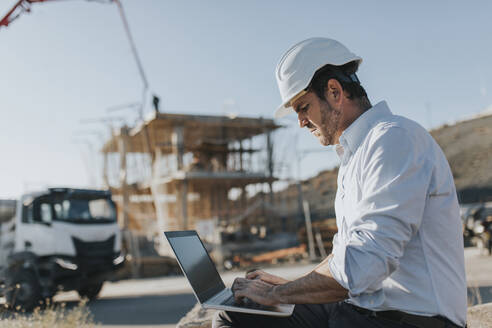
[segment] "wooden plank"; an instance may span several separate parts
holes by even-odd
[[[295,255],[301,255],[305,254],[306,250],[306,246],[307,245],[303,244],[301,246],[283,249],[278,250],[265,253],[255,256],[251,257],[251,261],[255,263],[262,262],[269,262],[273,260]]]

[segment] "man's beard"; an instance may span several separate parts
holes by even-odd
[[[333,108],[326,100],[320,99],[320,112],[321,116],[320,129],[321,134],[319,138],[321,144],[325,145],[334,145],[336,141],[336,135],[339,128],[340,123],[341,119],[341,112]]]

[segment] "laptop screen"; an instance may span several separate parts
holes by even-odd
[[[217,271],[215,266],[195,231],[178,231],[174,232],[164,232],[183,270],[200,302],[203,303],[210,298],[225,288],[225,286]]]

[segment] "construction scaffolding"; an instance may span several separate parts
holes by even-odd
[[[146,120],[134,128],[122,127],[103,145],[104,163],[104,181],[111,189],[118,206],[120,223],[124,229],[138,235],[154,238],[160,254],[167,255],[170,251],[162,237],[162,231],[195,229],[205,241],[215,245],[221,245],[221,231],[235,229],[246,224],[246,217],[258,211],[259,204],[273,204],[272,184],[276,179],[274,175],[272,132],[280,127],[271,119],[238,117],[193,115],[162,113],[156,111]]]

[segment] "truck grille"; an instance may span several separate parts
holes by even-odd
[[[111,258],[114,254],[115,235],[110,236],[107,240],[95,242],[86,242],[79,239],[75,237],[71,237],[78,257],[89,257],[87,258],[96,257],[107,257]]]

